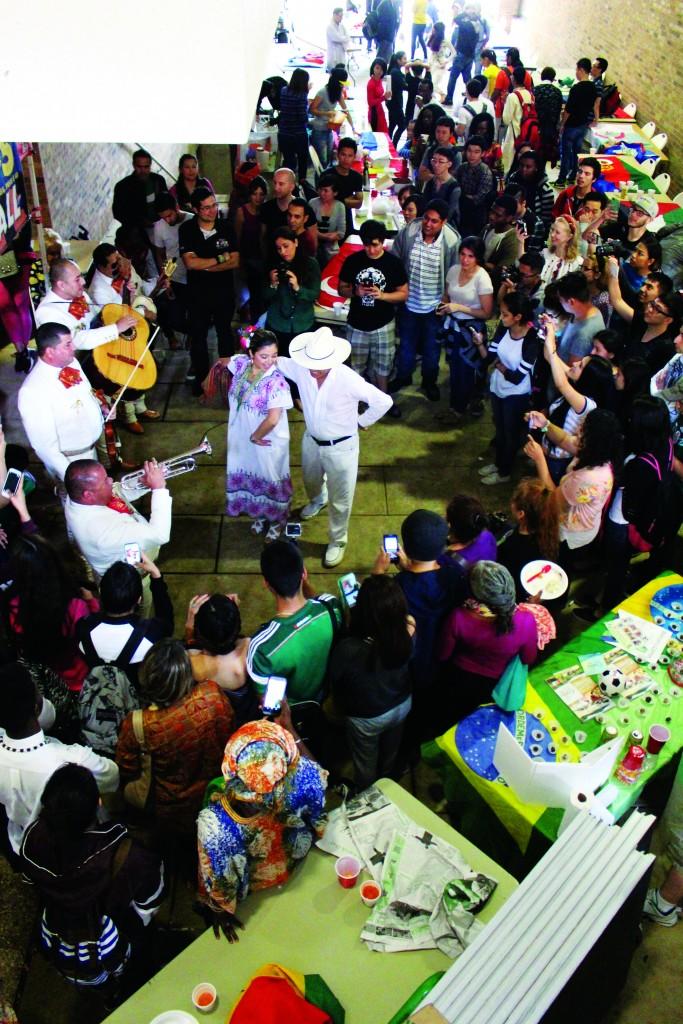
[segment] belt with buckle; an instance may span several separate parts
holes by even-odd
[[[338,438],[330,440],[320,440],[310,435],[315,443],[319,446],[324,447],[331,446],[335,446],[346,440],[350,439],[353,435],[348,435]]]

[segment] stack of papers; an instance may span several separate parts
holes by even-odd
[[[435,836],[413,822],[374,785],[346,804],[330,813],[325,833],[316,845],[335,856],[351,854],[359,858],[375,880],[382,884],[383,894],[362,930],[361,937],[371,949],[382,952],[394,952],[415,949],[438,948],[453,958],[459,955],[484,926],[473,915],[482,907],[496,887],[495,880],[472,869],[456,848]]]

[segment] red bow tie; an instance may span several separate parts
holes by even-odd
[[[85,298],[81,297],[73,300],[68,307],[68,312],[78,320],[83,319],[83,318],[89,310],[89,305]]]
[[[107,504],[107,507],[116,512],[123,514],[127,514],[131,515],[132,513],[130,508],[125,501],[118,497],[113,496]]]
[[[83,379],[79,370],[72,367],[66,367],[61,369],[58,378],[65,388],[70,388],[82,382]]]

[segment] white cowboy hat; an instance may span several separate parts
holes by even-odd
[[[314,370],[328,370],[344,363],[351,353],[351,345],[347,340],[335,337],[329,327],[322,327],[315,331],[300,334],[290,343],[289,354],[292,359],[303,367]]]

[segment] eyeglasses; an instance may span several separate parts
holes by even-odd
[[[669,310],[663,307],[658,304],[657,300],[652,300],[647,303],[647,306],[655,311],[661,315],[665,316],[669,316],[671,315]]]
[[[199,211],[208,211],[217,208],[217,201],[212,201],[214,202],[204,203],[199,205]]]

